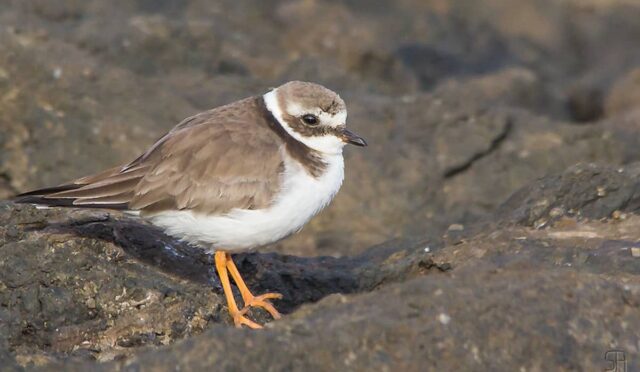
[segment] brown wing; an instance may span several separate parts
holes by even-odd
[[[121,172],[122,167],[115,167],[95,175],[79,179],[67,184],[48,188],[40,189],[17,195],[12,201],[20,203],[30,203],[44,205],[66,207],[102,208],[115,209],[128,209],[128,203],[133,196],[133,190],[144,174],[146,167],[132,168],[125,172]]]
[[[126,166],[113,168],[96,175],[82,178],[68,184],[19,195],[15,201],[58,206],[65,206],[139,210],[144,214],[152,214],[168,209],[188,209],[209,213],[223,213],[233,208],[259,209],[268,206],[279,188],[280,174],[283,168],[280,147],[281,141],[268,127],[259,110],[253,109],[256,104],[252,101],[245,100],[204,113],[185,120],[157,142],[144,154]]]

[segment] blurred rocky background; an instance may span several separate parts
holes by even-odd
[[[640,219],[635,214],[640,206],[640,5],[637,0],[293,0],[289,1],[187,0],[3,0],[0,11],[0,196],[59,183],[131,160],[184,117],[295,79],[319,82],[340,93],[349,108],[348,125],[370,142],[366,149],[346,149],[346,180],[334,203],[295,236],[268,248],[272,253],[238,257],[254,288],[283,291],[286,299],[276,305],[291,314],[259,333],[231,329],[208,257],[168,239],[146,224],[107,212],[43,211],[4,203],[0,215],[0,358],[8,368],[157,370],[183,368],[295,370],[304,368],[334,370],[434,369],[457,370],[600,370],[610,367],[604,353],[613,349],[625,351],[629,367],[638,367],[640,314]]]

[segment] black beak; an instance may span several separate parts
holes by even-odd
[[[344,142],[358,146],[363,147],[367,146],[367,142],[361,137],[357,135],[346,129],[343,129],[342,133],[342,137],[341,137]]]

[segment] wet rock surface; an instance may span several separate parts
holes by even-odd
[[[198,250],[172,240],[143,221],[105,211],[38,210],[32,207],[0,203],[0,360],[3,369],[84,370],[264,369],[271,370],[426,370],[495,370],[606,369],[606,351],[624,350],[629,370],[638,369],[639,284],[640,259],[638,93],[640,6],[631,0],[346,1],[123,1],[29,0],[0,3],[0,196],[67,181],[132,159],[185,116],[297,79],[320,82],[341,93],[349,108],[349,126],[369,140],[368,149],[346,149],[346,181],[335,202],[297,235],[258,252],[236,255],[236,261],[254,292],[279,291],[285,297],[275,305],[288,315],[257,333],[232,328],[210,258]],[[250,315],[262,323],[270,319],[257,310]]]

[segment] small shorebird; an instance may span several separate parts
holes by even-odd
[[[281,316],[269,300],[281,298],[280,294],[272,292],[255,297],[245,284],[232,259],[231,253],[253,249],[279,240],[299,230],[316,214],[330,202],[341,186],[344,177],[343,148],[347,143],[366,147],[366,141],[345,128],[347,113],[344,101],[333,91],[313,83],[293,81],[272,90],[261,96],[254,96],[189,117],[181,122],[132,162],[58,186],[33,191],[19,195],[14,200],[18,202],[60,207],[118,209],[137,214],[163,229],[168,234],[214,253],[216,267],[227,300],[229,312],[236,326],[262,327],[245,316],[250,306],[262,307],[276,319]],[[237,307],[230,284],[229,273],[235,282],[243,298],[243,309]]]

